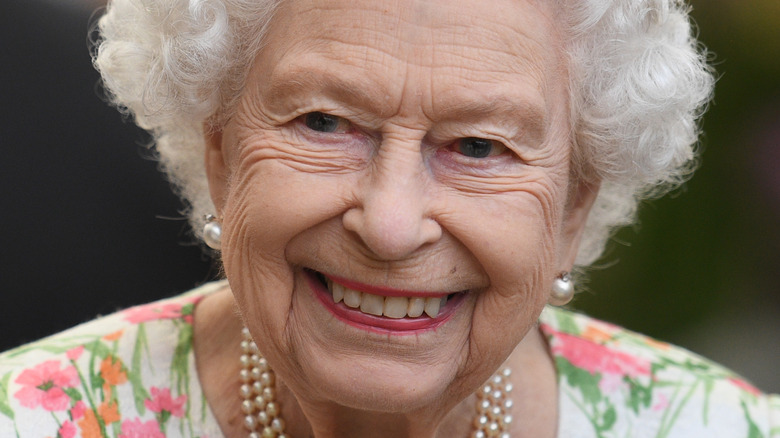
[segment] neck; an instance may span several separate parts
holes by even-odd
[[[432,406],[423,410],[400,413],[374,412],[346,407],[326,401],[302,401],[299,406],[310,426],[311,436],[318,438],[360,438],[368,436],[379,438],[446,438],[470,436],[475,412],[476,396],[471,396],[452,406]],[[309,435],[297,435],[290,433],[292,437],[301,437]]]
[[[337,405],[325,400],[309,400],[295,395],[284,383],[277,379],[277,396],[286,424],[286,435],[295,438],[314,437],[318,438],[385,437],[443,438],[470,436],[475,411],[476,397],[470,396],[456,404],[431,407],[418,412],[388,413],[361,410]],[[236,312],[230,291],[226,289],[206,297],[196,308],[194,318],[194,350],[198,375],[208,403],[225,436],[229,438],[245,438],[248,434],[244,427],[239,395],[240,345],[241,321]],[[557,399],[554,367],[543,338],[539,332],[534,330],[520,344],[506,362],[515,371],[512,376],[514,406],[512,410],[513,421],[512,437],[555,437],[557,414]]]

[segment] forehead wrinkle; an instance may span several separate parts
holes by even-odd
[[[448,23],[438,26],[435,35],[438,39],[433,43],[443,48],[447,46],[472,50],[476,55],[485,51],[498,53],[507,60],[516,59],[516,55],[527,55],[531,52],[545,49],[545,44],[537,40],[539,35],[531,35],[522,27],[494,22],[485,22],[483,26],[478,24],[468,25],[460,23]]]
[[[470,16],[468,21],[450,19],[438,27],[432,52],[433,64],[443,68],[438,74],[434,73],[431,78],[431,108],[427,112],[432,119],[481,118],[496,118],[502,121],[518,121],[523,131],[541,141],[545,139],[550,121],[546,110],[550,104],[545,75],[555,69],[559,55],[554,49],[561,47],[556,42],[556,36],[548,31],[532,32],[541,26],[548,28],[542,23],[502,23],[486,20],[481,17]],[[486,93],[482,90],[479,95],[474,92],[474,82],[481,82],[493,92]],[[443,76],[455,76],[457,80],[441,80]],[[479,68],[469,68],[469,63]]]
[[[415,7],[402,8],[399,15],[392,5],[383,13],[354,4],[353,9],[366,20],[352,20],[340,26],[323,28],[314,45],[310,39],[306,48],[295,42],[297,32],[291,32],[281,63],[289,54],[295,63],[304,60],[316,70],[316,75],[303,65],[282,67],[283,80],[274,85],[276,98],[285,98],[311,90],[324,92],[327,98],[357,106],[381,117],[408,113],[413,105],[429,119],[442,118],[435,111],[440,108],[450,106],[451,102],[439,104],[442,85],[470,88],[468,82],[484,82],[506,90],[496,90],[496,94],[505,94],[519,87],[527,96],[538,92],[544,106],[546,96],[545,74],[549,69],[555,40],[549,32],[533,33],[540,27],[546,27],[544,22],[530,22],[522,17],[491,21],[477,14],[462,14],[440,3],[432,15],[429,2],[411,1]],[[330,8],[328,2],[317,6],[304,0],[309,7],[299,8],[300,15],[290,25],[296,27],[315,18],[320,21],[329,14],[344,12],[338,7]],[[544,132],[545,112],[518,101],[518,117],[530,131]],[[488,113],[486,104],[467,102],[460,115]],[[425,84],[416,82],[410,70],[423,69],[432,67]],[[455,75],[457,80],[441,80],[442,76]],[[453,109],[446,117],[457,117]],[[511,106],[497,101],[496,106]],[[488,102],[495,99],[491,97],[482,99]],[[312,96],[300,96],[311,101]]]
[[[335,102],[348,104],[352,109],[358,108],[378,116],[387,116],[393,112],[392,105],[386,99],[391,93],[380,78],[351,73],[349,69],[338,71],[331,69],[323,69],[321,64],[314,62],[309,67],[305,63],[289,64],[275,70],[267,85],[266,96],[270,102],[293,102],[297,105],[312,103],[323,96]],[[302,59],[312,60],[309,56]]]

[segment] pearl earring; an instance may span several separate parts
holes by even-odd
[[[552,286],[549,303],[556,306],[561,306],[570,302],[574,295],[574,284],[569,273],[567,272],[562,272],[554,281]]]
[[[222,226],[218,219],[214,216],[209,214],[205,216],[206,222],[203,229],[203,239],[207,246],[217,251],[221,250],[221,240]]]

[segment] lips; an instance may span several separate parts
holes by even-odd
[[[338,318],[350,325],[371,331],[385,333],[389,332],[412,333],[433,329],[450,319],[466,294],[466,291],[449,294],[409,291],[365,285],[337,277],[329,276],[313,271],[305,270],[308,282],[323,305]]]

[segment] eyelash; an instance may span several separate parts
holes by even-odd
[[[471,160],[481,160],[506,154],[509,149],[502,143],[498,141],[479,137],[465,137],[454,140],[447,149]],[[354,132],[355,128],[350,121],[344,118],[323,112],[315,111],[298,116],[298,121],[309,130],[321,134],[348,134]],[[492,149],[485,153],[479,148],[489,147]],[[470,153],[478,156],[469,156]],[[464,152],[464,148],[470,149]],[[326,124],[332,124],[327,127]]]
[[[299,119],[302,124],[312,131],[324,134],[345,134],[354,130],[353,126],[347,119],[322,112],[316,111],[301,115]],[[314,128],[318,122],[321,126],[325,123],[336,123],[332,130]]]
[[[455,140],[450,147],[452,151],[469,158],[480,160],[487,158],[503,155],[509,149],[502,143],[497,141],[479,137],[466,137]],[[491,149],[484,152],[484,147],[488,147]]]

